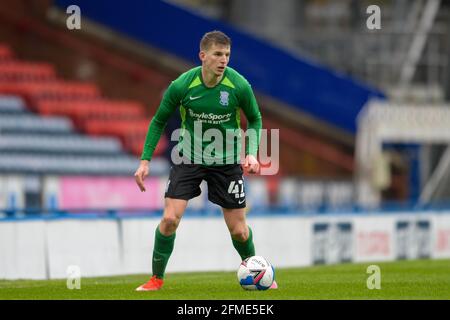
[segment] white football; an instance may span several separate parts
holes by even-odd
[[[275,272],[273,267],[264,257],[260,256],[253,256],[245,259],[240,265],[237,274],[238,280],[243,289],[248,290],[265,290],[269,289],[275,279]]]

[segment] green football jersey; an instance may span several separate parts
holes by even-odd
[[[221,80],[215,87],[206,87],[202,81],[201,65],[184,73],[171,83],[165,92],[158,109],[150,124],[141,158],[143,160],[151,160],[155,148],[170,116],[178,107],[182,120],[178,148],[182,155],[192,163],[197,163],[205,165],[214,165],[235,164],[240,162],[241,140],[244,133],[248,141],[245,154],[251,154],[256,157],[258,149],[262,124],[261,114],[252,89],[247,80],[234,69],[227,67]],[[240,112],[241,108],[247,119],[248,125],[245,134],[240,127]]]

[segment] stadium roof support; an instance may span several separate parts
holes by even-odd
[[[435,194],[443,184],[442,182],[445,180],[446,176],[450,171],[450,147],[447,147],[437,166],[432,175],[428,181],[423,189],[419,199],[420,203],[428,203],[432,200],[434,192]]]
[[[412,41],[405,60],[401,70],[400,80],[400,84],[406,87],[411,82],[415,72],[416,68],[426,44],[428,35],[432,27],[437,14],[439,10],[441,0],[427,0],[424,6],[423,12],[416,32]]]

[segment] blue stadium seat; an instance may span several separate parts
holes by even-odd
[[[21,113],[26,111],[26,108],[24,103],[22,99],[18,97],[14,96],[10,96],[0,95],[0,114],[15,113]]]
[[[53,153],[91,154],[90,155],[98,154],[111,155],[123,153],[123,150],[120,142],[117,138],[101,137],[91,137],[79,135],[60,135],[38,134],[27,134],[7,133],[1,135],[0,144],[0,152],[30,152]]]
[[[68,119],[63,117],[47,117],[43,118],[32,114],[10,115],[7,114],[0,117],[0,134],[8,132],[15,132],[34,133],[38,132],[42,133],[67,134],[73,132],[73,126],[72,122]]]
[[[51,174],[70,174],[115,175],[132,175],[135,171],[139,160],[133,156],[127,155],[113,156],[115,157],[105,156],[55,155],[11,153],[0,153],[0,172],[16,173]],[[154,159],[152,162],[152,175],[161,175],[167,173],[168,169],[167,161],[160,159]]]

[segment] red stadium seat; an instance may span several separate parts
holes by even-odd
[[[0,81],[33,81],[52,80],[56,80],[56,74],[53,66],[49,64],[45,63],[32,63],[12,60],[4,61],[0,61]]]
[[[84,130],[89,134],[102,136],[103,135],[113,135],[120,138],[125,148],[136,155],[140,155],[144,144],[150,121],[147,119],[141,118],[143,119],[129,120],[111,120],[89,119],[86,120]],[[161,155],[168,146],[167,139],[164,135],[160,140],[160,142],[155,150],[155,155]]]
[[[103,119],[87,119],[85,122],[85,128],[86,132],[96,135],[111,134],[123,135],[128,134],[139,134],[143,133],[146,134],[148,128],[149,120],[147,119],[126,120],[114,119],[107,120]]]
[[[142,151],[151,117],[146,115],[144,106],[140,102],[123,100],[110,100],[102,98],[100,90],[95,84],[61,80],[57,79],[55,69],[51,64],[27,62],[13,60],[13,53],[7,45],[0,45],[0,93],[15,94],[24,97],[30,109],[44,115],[56,115],[70,117],[80,130],[92,135],[111,135],[120,138],[124,147],[130,152],[140,156]],[[155,155],[161,155],[167,147],[167,138],[163,136],[156,148]],[[157,81],[163,81],[162,77]]]
[[[142,137],[138,137],[132,141],[129,145],[126,145],[127,149],[131,151],[134,154],[140,156],[143,150],[143,148],[145,141],[145,135],[144,137],[140,136]],[[159,156],[163,154],[167,148],[168,146],[168,142],[167,138],[165,134],[163,134],[160,139],[156,147],[154,152],[154,156]]]
[[[27,82],[10,83],[12,82],[0,82],[0,93],[10,93],[23,95],[34,100],[43,98],[52,99],[87,99],[100,98],[100,92],[97,86],[91,83],[87,83],[64,81],[57,81]]]
[[[9,46],[8,46],[4,44],[0,44],[0,61],[12,59],[13,57],[13,53]]]
[[[70,116],[78,127],[83,128],[85,121],[91,119],[106,120],[110,119],[137,120],[145,118],[144,107],[140,104],[135,102],[129,101],[96,100],[66,101],[57,101],[50,99],[41,99],[36,105],[36,110],[43,115],[59,115]]]

